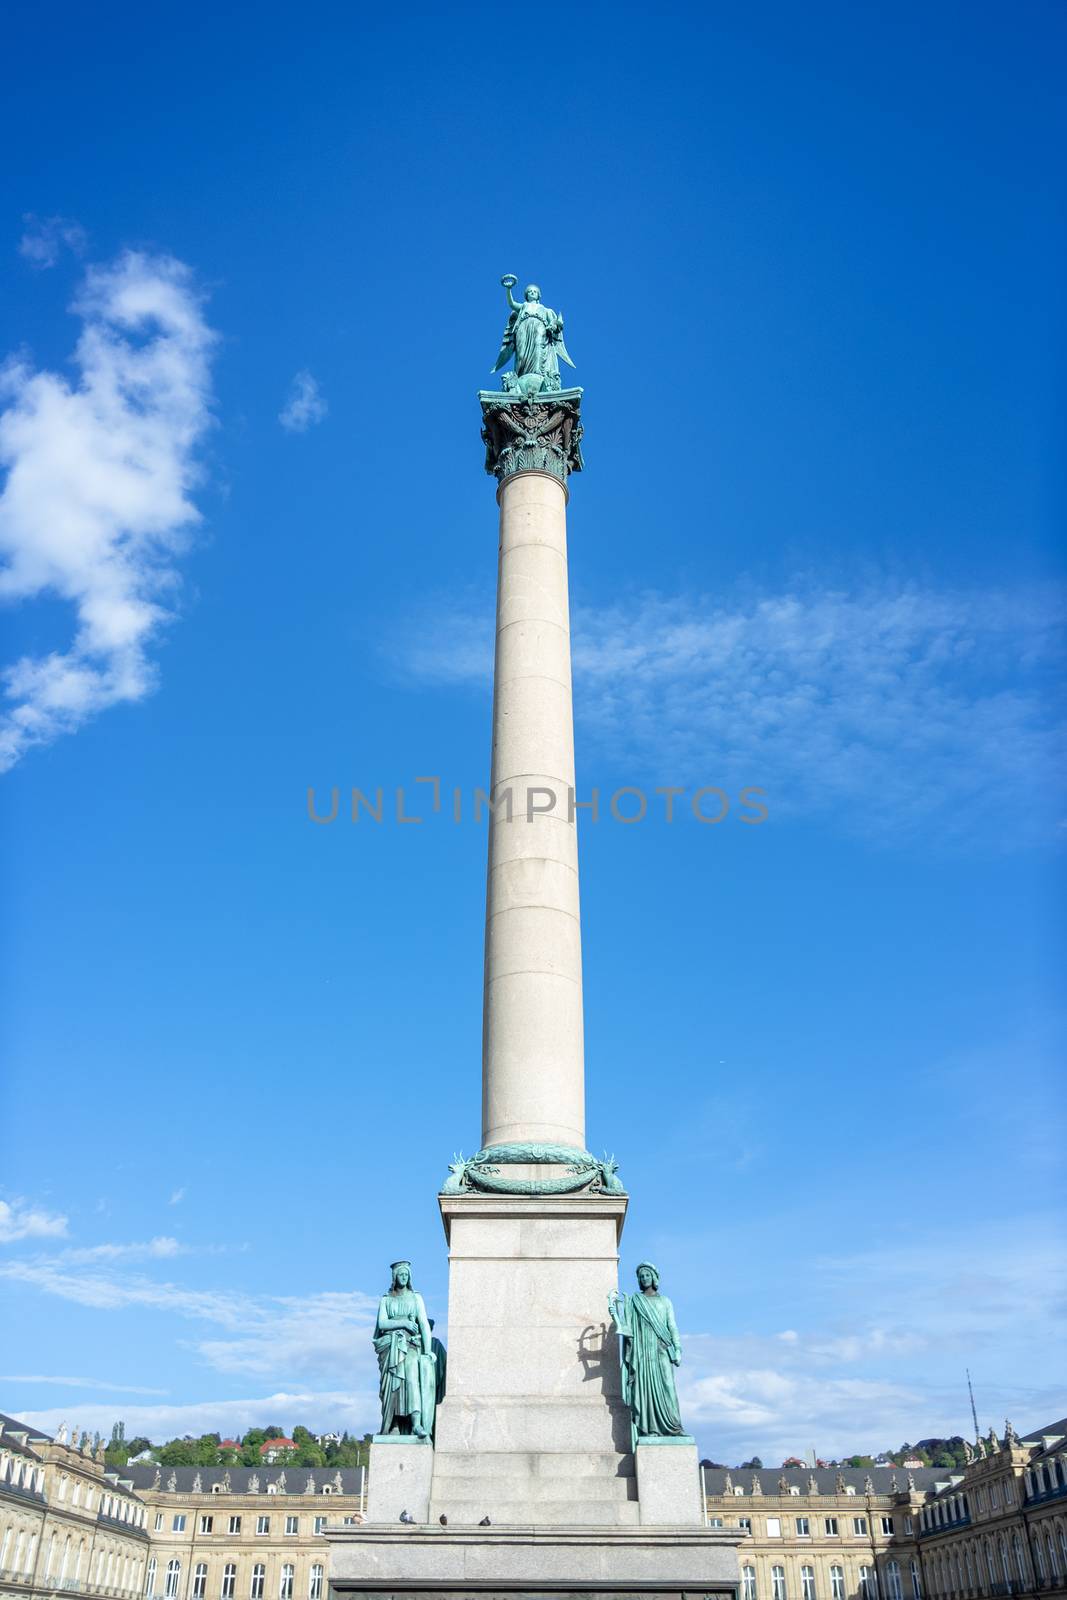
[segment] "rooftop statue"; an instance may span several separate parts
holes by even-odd
[[[514,275],[506,274],[500,280],[505,289],[509,310],[500,350],[493,372],[499,372],[514,357],[514,371],[504,373],[501,381],[504,391],[528,399],[543,393],[558,392],[561,387],[558,365],[560,360],[574,367],[563,340],[563,316],[542,304],[540,287],[532,284],[527,286],[521,303],[514,298],[512,291],[518,280]]]
[[[681,1348],[672,1302],[658,1291],[659,1273],[655,1265],[644,1261],[636,1268],[640,1292],[627,1296],[615,1293],[609,1297],[609,1310],[616,1329],[622,1339],[623,1397],[631,1411],[635,1439],[684,1436],[672,1369],[680,1364]]]

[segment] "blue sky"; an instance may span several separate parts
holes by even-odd
[[[873,1448],[966,1428],[965,1365],[974,1373],[982,1421],[1033,1427],[1064,1410],[1055,1328],[1062,1313],[1062,823],[1064,14],[1056,5],[589,7],[554,11],[168,6],[15,9],[1,116],[11,161],[0,189],[2,554],[6,995],[0,1281],[6,1305],[2,1407],[32,1420],[163,1434],[273,1422],[373,1425],[375,1380],[367,1317],[398,1252],[443,1320],[448,1272],[434,1195],[454,1152],[478,1144],[483,828],[431,813],[427,774],[468,795],[487,778],[495,514],[474,401],[499,348],[506,270],[562,309],[585,398],[587,471],[572,484],[570,522],[579,788],[684,786],[677,820],[582,822],[589,1143],[615,1152],[632,1197],[622,1268],[657,1259],[686,1339],[682,1412],[714,1460]],[[306,789],[404,787],[416,825],[308,821]],[[685,807],[702,784],[734,797],[722,824],[702,827]],[[735,798],[746,784],[767,791],[767,822],[743,826]]]

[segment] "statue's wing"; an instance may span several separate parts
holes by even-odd
[[[514,332],[517,314],[513,312],[509,316],[503,335],[501,347],[496,363],[491,370],[495,373],[503,368],[514,353]]]
[[[575,365],[566,348],[561,332],[556,342],[556,350],[558,358],[573,368]]]

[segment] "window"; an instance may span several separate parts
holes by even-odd
[[[888,1595],[888,1600],[902,1600],[902,1590],[900,1566],[899,1561],[893,1559],[888,1562],[886,1569],[886,1576]]]
[[[211,1492],[214,1494],[218,1494],[222,1492],[222,1484],[217,1483],[213,1485]]]
[[[747,1516],[738,1517],[738,1527],[747,1534],[751,1534],[751,1518]]]
[[[877,1580],[874,1568],[862,1564],[859,1570],[860,1593],[864,1600],[877,1600]]]
[[[298,1517],[294,1515],[288,1515],[285,1519],[285,1535],[298,1535]]]
[[[157,1532],[161,1531],[163,1526],[163,1512],[156,1512],[154,1527]]]
[[[867,1518],[863,1516],[852,1518],[852,1530],[854,1536],[866,1536],[868,1532]]]
[[[810,1537],[810,1523],[808,1517],[803,1516],[795,1518],[795,1530],[798,1537],[806,1538]]]
[[[227,1563],[224,1569],[220,1593],[220,1600],[234,1600],[237,1571],[236,1563]]]
[[[809,1565],[804,1565],[801,1569],[802,1600],[816,1600],[815,1569]]]
[[[181,1562],[173,1557],[168,1563],[167,1567],[164,1593],[167,1600],[177,1600],[179,1589],[181,1569]]]
[[[268,1535],[270,1531],[270,1517],[266,1515],[257,1516],[256,1535]]]
[[[157,1571],[157,1560],[154,1556],[150,1558],[147,1568],[145,1592],[149,1599],[154,1596]]]
[[[996,1508],[1000,1506],[1000,1487],[998,1483],[994,1482],[989,1485],[989,1494],[991,1507]]]
[[[321,1534],[327,1525],[328,1521],[326,1516],[322,1515],[320,1516],[315,1516],[314,1521],[313,1530],[316,1535]]]
[[[1059,1575],[1059,1565],[1057,1559],[1055,1545],[1050,1531],[1046,1536],[1046,1544],[1049,1560],[1050,1569],[1054,1577],[1058,1579]]]
[[[777,1517],[767,1517],[767,1536],[775,1538],[781,1537],[781,1520]]]
[[[850,1486],[846,1486],[845,1494],[849,1496],[855,1496],[856,1490],[854,1486],[848,1485]]]
[[[772,1569],[772,1588],[773,1600],[787,1600],[785,1573],[784,1567],[776,1564]]]
[[[277,1484],[269,1484],[266,1491],[269,1495],[276,1494],[278,1491]]]
[[[824,1518],[824,1531],[826,1536],[831,1537],[837,1537],[839,1532],[838,1519],[836,1516],[829,1516]]]
[[[910,1515],[904,1516],[904,1533],[910,1536],[913,1532],[913,1519]]]
[[[252,1570],[249,1595],[251,1600],[263,1600],[265,1573],[265,1566],[258,1562]]]
[[[308,1595],[308,1600],[322,1600],[322,1594],[324,1570],[322,1564],[315,1564],[310,1568]]]
[[[921,1578],[919,1565],[916,1559],[912,1559],[910,1565],[910,1570],[911,1584],[913,1600],[923,1600],[923,1595]]]
[[[1028,1574],[1020,1536],[1017,1531],[1013,1536],[1013,1557],[1019,1584],[1026,1586]]]
[[[744,1488],[740,1485],[735,1485],[733,1489],[733,1493],[735,1497],[744,1497]]]
[[[13,1530],[10,1524],[5,1531],[0,1549],[0,1570],[6,1570],[7,1566],[7,1557]]]
[[[207,1563],[198,1563],[194,1570],[194,1574],[191,1600],[203,1600],[206,1593],[207,1577]]]
[[[845,1600],[844,1570],[841,1566],[835,1564],[830,1567],[831,1593],[831,1600]]]
[[[712,1527],[721,1528],[725,1525],[722,1517],[717,1516],[709,1519],[708,1525]]]
[[[241,1532],[242,1520],[240,1515],[231,1515],[229,1518],[229,1533],[232,1535],[240,1535]]]
[[[185,1531],[186,1523],[186,1518],[185,1514],[174,1514],[172,1521],[172,1531],[180,1533]]]
[[[743,1585],[742,1600],[758,1600],[756,1570],[752,1565],[745,1565],[742,1570]]]
[[[323,1485],[321,1489],[322,1495],[327,1496],[332,1493],[332,1487],[329,1485]]]
[[[213,1532],[213,1516],[209,1515],[201,1515],[199,1527],[201,1535],[206,1535],[210,1536]]]
[[[788,1491],[790,1496],[794,1496],[799,1497],[800,1491],[799,1487],[795,1485],[790,1486]]]
[[[282,1566],[279,1587],[279,1600],[293,1600],[293,1588],[295,1571],[294,1564],[287,1563]]]
[[[894,1518],[890,1515],[882,1515],[880,1519],[881,1531],[884,1535],[892,1535],[894,1532]]]

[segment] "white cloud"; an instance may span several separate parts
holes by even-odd
[[[364,1389],[287,1390],[246,1398],[210,1400],[169,1405],[123,1406],[127,1437],[145,1436],[159,1443],[168,1438],[213,1431],[238,1435],[253,1426],[276,1422],[290,1430],[298,1424],[321,1430],[335,1428],[359,1435],[378,1426],[380,1415],[376,1379]],[[115,1419],[112,1405],[78,1405],[79,1425],[108,1436]],[[13,1415],[30,1426],[52,1434],[69,1413],[62,1407],[33,1410],[22,1409]]]
[[[68,1231],[68,1218],[30,1205],[25,1201],[17,1199],[10,1203],[0,1200],[0,1243],[11,1243],[25,1238],[64,1237]]]
[[[55,266],[64,247],[79,255],[84,252],[87,242],[85,231],[76,221],[59,216],[40,218],[31,212],[24,216],[25,230],[19,244],[20,254],[36,268],[43,269]]]
[[[168,1203],[173,1206],[181,1203],[184,1199],[186,1194],[186,1190],[183,1186],[171,1192]]]
[[[1061,661],[1065,598],[1059,590],[956,590],[880,584],[848,591],[799,582],[785,592],[746,591],[721,599],[647,594],[604,607],[576,606],[572,625],[576,716],[603,754],[631,765],[631,781],[763,787],[773,814],[832,815],[836,826],[888,839],[923,830],[942,842],[964,840],[980,831],[1007,845],[1051,836],[1065,769],[1065,723],[1055,710],[1054,674]],[[492,658],[492,605],[465,601],[455,606],[427,606],[400,642],[400,653],[413,677],[441,685],[489,682]]]
[[[323,420],[328,410],[328,405],[321,393],[318,382],[305,368],[295,375],[289,396],[277,419],[287,431],[302,433]]]
[[[45,1385],[63,1387],[105,1390],[109,1392],[147,1396],[163,1396],[168,1392],[164,1389],[123,1384],[106,1380],[77,1377],[30,1374],[18,1374],[14,1375],[0,1375],[0,1383],[19,1383]]]
[[[12,765],[27,749],[73,730],[105,707],[142,698],[154,688],[155,674],[147,647],[171,613],[163,602],[179,583],[175,560],[199,514],[188,495],[198,476],[194,452],[210,420],[208,359],[214,336],[205,323],[189,269],[175,259],[128,252],[109,266],[89,269],[75,308],[84,321],[74,357],[81,376],[73,387],[64,376],[10,361],[0,376],[0,391],[8,401],[0,416],[0,464],[8,474],[0,500],[0,597],[15,602],[53,593],[74,606],[78,626],[70,648],[16,661],[4,673],[6,695],[14,703],[0,726],[0,768]]]

